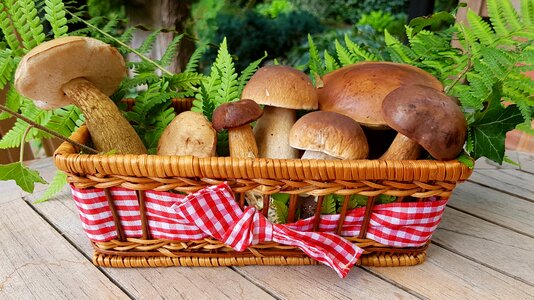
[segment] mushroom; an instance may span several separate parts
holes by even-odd
[[[214,129],[219,132],[224,129],[228,129],[228,133],[230,156],[235,157],[245,157],[256,158],[258,155],[258,150],[252,128],[250,124],[251,122],[255,121],[262,116],[263,112],[259,105],[252,100],[248,99],[240,100],[240,101],[225,103],[216,108],[213,113],[212,119]]]
[[[158,145],[157,155],[179,155],[184,156],[188,155],[200,157],[209,157],[216,156],[216,149],[217,139],[216,132],[213,128],[212,125],[204,115],[198,112],[186,111],[177,115],[165,129],[160,138]]]
[[[324,86],[317,91],[320,110],[337,112],[351,117],[361,125],[375,129],[389,129],[382,115],[382,101],[393,90],[401,86],[418,84],[428,86],[438,90],[444,90],[441,82],[425,71],[413,66],[390,62],[364,62],[344,67],[327,74],[322,78]]]
[[[254,128],[254,132],[259,151],[259,157],[289,159],[294,158],[298,158],[298,151],[289,145],[289,132],[296,119],[296,109],[314,110],[318,108],[317,95],[315,89],[311,81],[305,73],[287,66],[266,66],[259,69],[251,78],[243,90],[241,97],[243,99],[251,99],[260,104],[265,105],[263,115],[258,121]]]
[[[421,145],[430,155],[439,160],[445,160],[454,159],[462,151],[466,136],[467,128],[465,117],[455,100],[445,94],[430,87],[419,85],[399,87],[386,96],[382,104],[383,116],[389,126],[399,132],[397,136],[386,153],[380,159],[416,159]]]
[[[30,51],[23,57],[15,73],[15,87],[20,94],[36,101],[36,105],[44,109],[58,108],[71,104],[78,106],[84,115],[86,124],[96,149],[103,152],[108,152],[114,150],[118,153],[145,154],[146,149],[138,135],[113,102],[108,96],[114,93],[122,80],[126,75],[126,69],[124,59],[116,49],[107,44],[95,39],[84,37],[71,36],[58,38],[41,44]]]
[[[349,117],[334,112],[316,111],[307,114],[300,118],[293,126],[290,131],[289,141],[291,146],[302,150],[306,150],[301,159],[360,159],[368,157],[369,149],[365,135],[359,124]]]

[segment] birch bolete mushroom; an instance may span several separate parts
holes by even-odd
[[[362,159],[368,157],[369,149],[365,135],[362,129],[358,123],[349,117],[334,112],[316,111],[307,114],[300,118],[293,126],[290,131],[289,141],[291,146],[298,149],[306,150],[301,159]]]
[[[84,37],[71,36],[58,38],[41,44],[30,51],[23,57],[16,71],[15,78],[15,88],[24,96],[34,100],[37,106],[46,109],[58,108],[71,104],[78,106],[84,115],[86,124],[96,149],[103,152],[114,150],[119,153],[142,154],[146,153],[146,149],[138,135],[113,102],[108,96],[114,93],[122,80],[126,75],[126,69],[123,57],[116,49],[107,44],[95,39]]]
[[[243,157],[256,158],[258,155],[258,150],[252,128],[250,123],[255,121],[261,117],[263,113],[263,111],[259,105],[254,101],[249,99],[240,100],[240,101],[225,103],[216,108],[213,113],[212,119],[214,129],[219,132],[225,129],[228,129],[228,136],[230,156],[233,157]]]
[[[421,145],[430,155],[439,160],[447,160],[456,158],[462,150],[466,137],[467,127],[464,115],[456,101],[445,94],[430,87],[417,85],[399,87],[386,96],[382,104],[383,117],[389,126],[399,132],[397,136],[386,153],[380,159],[412,159],[417,158]],[[410,155],[412,158],[404,158]]]
[[[176,116],[166,128],[162,134],[158,143],[157,155],[172,155],[204,157],[211,157],[216,156],[217,135],[208,119],[201,113],[189,111],[185,111]]]
[[[254,74],[246,85],[241,96],[242,99],[251,99],[260,104],[265,105],[263,116],[259,119],[254,128],[254,132],[259,152],[259,157],[287,159],[298,158],[298,150],[289,146],[289,132],[296,120],[296,109],[312,110],[318,108],[317,95],[315,89],[311,81],[305,73],[288,66],[266,66],[261,68]]]
[[[423,70],[409,65],[390,62],[362,62],[341,68],[323,76],[323,87],[317,90],[319,105],[319,110],[336,112],[350,117],[362,125],[375,129],[389,129],[382,115],[382,102],[387,95],[398,87],[417,84],[428,86],[438,90],[443,90],[443,85],[435,77]]]

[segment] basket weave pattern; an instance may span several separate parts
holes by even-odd
[[[79,189],[100,188],[105,190],[118,232],[118,239],[104,242],[92,242],[95,250],[93,262],[97,265],[119,267],[176,266],[221,266],[258,264],[265,265],[300,265],[317,263],[298,249],[273,242],[267,242],[252,246],[243,252],[238,252],[216,240],[208,238],[198,241],[175,241],[151,239],[144,203],[144,191],[150,190],[192,193],[205,187],[226,181],[231,187],[241,207],[245,206],[245,192],[252,191],[263,195],[264,207],[263,214],[267,216],[269,195],[280,192],[290,194],[288,222],[296,221],[297,195],[305,194],[318,196],[316,216],[319,214],[324,195],[335,194],[346,196],[340,215],[340,221],[336,231],[339,235],[344,220],[350,195],[357,194],[369,197],[362,229],[358,237],[344,237],[365,251],[358,264],[376,266],[395,266],[414,265],[424,262],[426,246],[415,248],[392,248],[365,238],[366,232],[376,196],[383,194],[397,197],[397,201],[426,201],[430,198],[448,199],[457,183],[466,180],[471,174],[472,170],[457,161],[440,162],[427,160],[409,161],[390,161],[368,160],[351,161],[259,159],[222,157],[207,158],[147,155],[92,155],[80,154],[76,148],[68,143],[63,143],[56,151],[54,156],[56,167],[67,174],[69,183]],[[108,189],[113,187],[120,187],[136,191],[142,220],[143,236],[139,238],[126,238],[121,228],[119,216],[114,208],[113,199]],[[70,137],[76,141],[86,144],[90,139],[89,131],[83,126]],[[188,105],[180,104],[186,110]]]

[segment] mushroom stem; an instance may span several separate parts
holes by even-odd
[[[63,92],[78,106],[85,116],[87,126],[96,149],[102,152],[108,152],[114,150],[118,153],[125,154],[146,154],[147,150],[139,137],[133,128],[120,112],[112,100],[104,94],[88,80],[82,78],[78,78],[66,83],[62,88]]]
[[[418,159],[421,150],[421,146],[419,144],[400,133],[398,133],[388,149],[380,158],[380,160],[413,160]]]
[[[274,158],[287,159],[298,158],[299,153],[297,149],[293,148],[289,145],[289,133],[292,126],[296,120],[296,115],[294,110],[290,109],[274,107],[275,106],[265,106],[263,115],[257,122],[254,131],[259,152],[259,157]]]
[[[301,159],[316,159],[333,160],[337,160],[339,159],[335,157],[327,154],[323,152],[310,150],[306,150],[302,156]]]
[[[252,128],[249,123],[242,126],[234,128],[228,129],[229,147],[231,157],[256,158],[258,155],[258,150]]]

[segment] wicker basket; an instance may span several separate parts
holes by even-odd
[[[345,161],[258,159],[247,159],[224,157],[205,158],[149,155],[95,155],[79,154],[78,149],[68,143],[63,143],[56,151],[54,157],[57,168],[67,173],[69,183],[79,189],[100,188],[105,190],[118,233],[118,238],[110,241],[92,243],[95,249],[93,261],[96,265],[120,267],[179,266],[279,265],[304,265],[317,263],[298,249],[272,242],[258,244],[242,252],[238,252],[216,240],[210,238],[194,241],[177,241],[152,239],[146,216],[144,192],[148,190],[164,191],[194,192],[205,187],[227,181],[233,190],[240,205],[244,206],[244,192],[253,191],[263,194],[265,204],[271,194],[281,192],[290,194],[288,222],[295,220],[296,195],[304,193],[319,196],[316,217],[319,213],[323,196],[334,193],[349,197],[354,194],[369,196],[360,235],[344,237],[366,251],[357,264],[373,266],[402,266],[415,265],[424,261],[427,245],[415,248],[395,248],[386,246],[365,237],[375,197],[381,194],[397,196],[397,202],[406,199],[422,201],[448,198],[458,182],[466,180],[473,170],[456,161],[441,162],[428,160],[408,161],[389,161],[369,160]],[[113,187],[120,187],[136,191],[142,223],[142,238],[124,238],[119,217],[115,210],[113,195],[106,190]],[[81,127],[70,137],[76,141],[87,144],[91,136],[85,127]],[[345,204],[341,210],[336,233],[340,233],[347,209]],[[175,106],[179,111],[189,109],[191,103],[177,101]],[[267,215],[268,204],[262,212]]]

